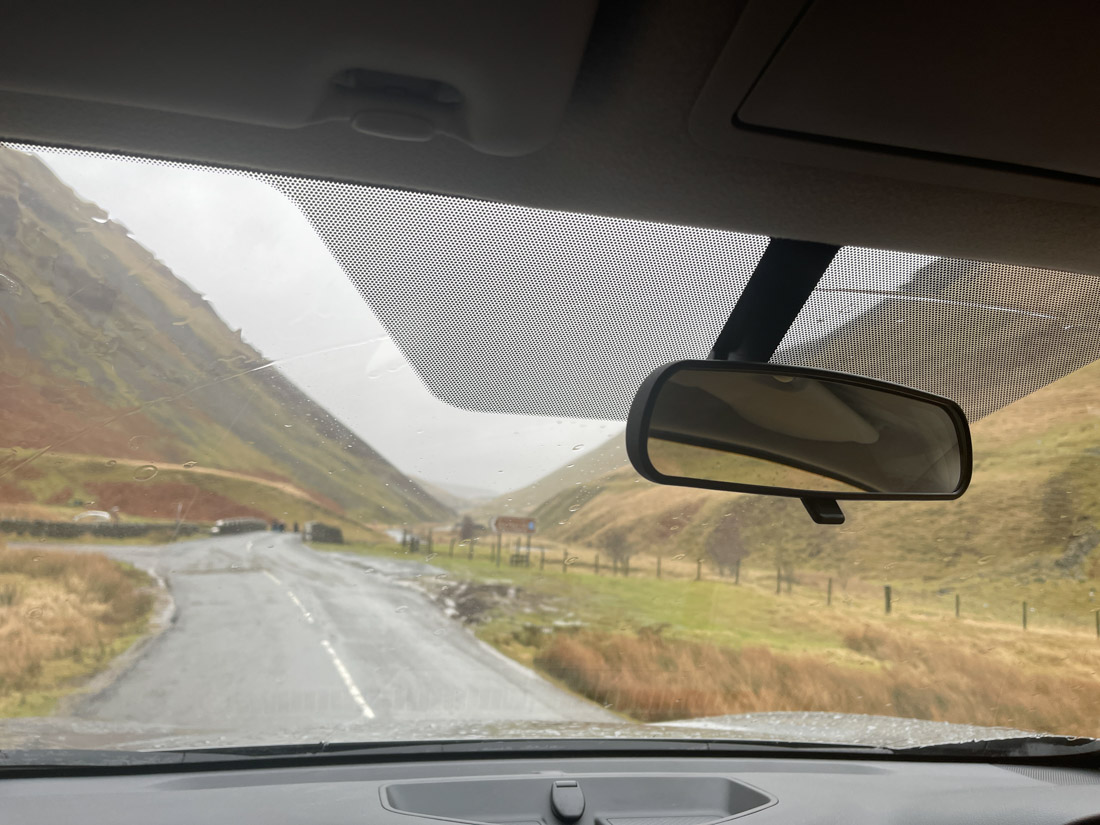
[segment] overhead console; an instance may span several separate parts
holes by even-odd
[[[693,111],[690,129],[697,140],[719,151],[924,181],[991,188],[1013,193],[1095,201],[1100,175],[1100,159],[1095,139],[1100,123],[1100,16],[1086,3],[989,3],[940,0],[750,0]]]
[[[127,5],[73,5],[57,10],[63,24],[43,28],[40,8],[12,8],[5,16],[6,30],[17,33],[0,52],[0,90],[195,116],[291,130],[341,120],[352,130],[372,136],[422,142],[445,134],[490,155],[522,155],[538,149],[552,138],[568,102],[592,22],[597,0],[530,0],[520,3],[480,0],[461,2],[374,3],[316,2],[289,14],[242,0],[197,0],[180,13],[152,17]]]

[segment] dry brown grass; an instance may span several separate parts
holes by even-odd
[[[1052,669],[1021,660],[1020,651],[911,636],[885,628],[868,626],[845,636],[846,650],[798,654],[775,652],[765,647],[725,648],[714,644],[665,639],[651,632],[633,636],[592,632],[556,635],[535,659],[538,667],[580,693],[637,719],[655,721],[725,714],[770,711],[818,711],[877,714],[982,725],[1007,726],[1075,735],[1100,735],[1100,653],[1079,651],[1074,668]]]
[[[150,612],[153,599],[146,574],[127,568],[101,554],[9,549],[0,542],[0,716],[18,712],[26,694],[56,691],[66,683],[95,671],[117,653],[120,640],[141,630]]]

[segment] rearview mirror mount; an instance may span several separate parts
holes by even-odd
[[[817,523],[838,524],[844,521],[837,500],[939,500],[959,498],[968,486],[973,466],[969,430],[963,410],[948,399],[886,382],[808,368],[735,361],[681,361],[657,369],[641,386],[632,405],[627,422],[626,445],[630,461],[643,477],[661,484],[800,498]]]

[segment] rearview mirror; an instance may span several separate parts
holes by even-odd
[[[951,499],[960,496],[969,484],[972,463],[969,431],[964,412],[950,400],[889,383],[813,369],[767,364],[720,361],[683,361],[659,368],[643,383],[630,410],[626,434],[628,455],[641,476],[657,483],[812,499]]]

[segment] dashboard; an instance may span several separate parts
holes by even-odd
[[[489,825],[712,825],[727,821],[757,825],[833,823],[1004,825],[1056,825],[1100,821],[1100,770],[939,762],[867,761],[813,758],[709,758],[540,758],[410,762],[174,772],[112,773],[107,775],[0,779],[0,823],[66,823],[126,825],[296,823],[315,825],[439,825],[443,821]]]

